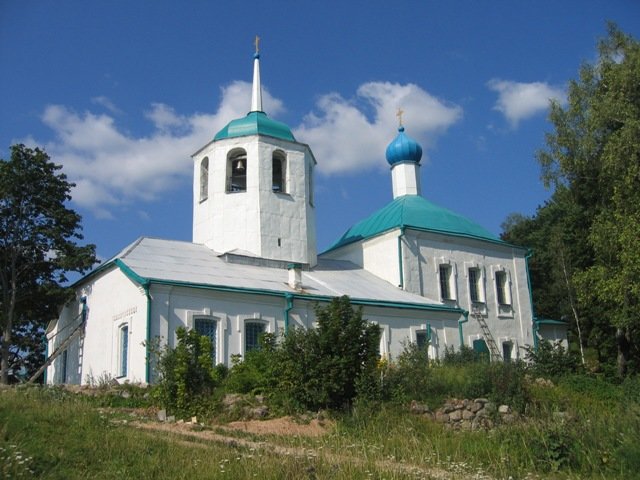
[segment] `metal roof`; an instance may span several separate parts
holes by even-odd
[[[224,139],[258,134],[265,135],[289,141],[295,141],[293,134],[286,124],[271,119],[263,112],[254,111],[249,113],[243,118],[233,120],[217,133],[214,138],[215,141]]]
[[[321,300],[347,294],[354,303],[396,307],[446,311],[461,313],[462,309],[449,307],[433,300],[401,290],[350,262],[337,260],[319,259],[318,265],[311,269],[302,271],[302,290],[294,290],[288,284],[288,271],[282,268],[227,262],[216,252],[203,245],[188,242],[142,237],[133,243],[78,283],[82,283],[92,276],[114,265],[122,269],[129,277],[142,284],[158,283],[271,295],[293,295],[297,297]]]
[[[357,223],[346,231],[344,235],[326,251],[330,251],[348,244],[374,237],[385,232],[399,228],[410,228],[478,239],[508,245],[486,229],[466,218],[445,208],[435,205],[419,195],[405,195],[395,199],[387,205],[367,218]]]

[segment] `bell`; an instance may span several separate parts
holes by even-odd
[[[242,160],[238,160],[236,164],[236,170],[241,171],[243,171],[245,168],[243,163]]]

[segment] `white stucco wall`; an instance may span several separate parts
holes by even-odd
[[[193,208],[193,242],[204,244],[219,252],[242,250],[264,258],[316,265],[316,246],[315,209],[311,200],[309,172],[316,163],[308,145],[262,136],[254,135],[226,139],[210,143],[194,155]],[[227,192],[227,154],[238,148],[244,149],[247,155],[246,166],[247,179],[246,192]],[[286,192],[280,193],[272,192],[272,158],[275,151],[281,152],[285,158]],[[204,157],[209,158],[208,195],[204,201],[200,196],[200,165]]]

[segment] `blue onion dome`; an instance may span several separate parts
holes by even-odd
[[[416,141],[404,133],[404,127],[400,126],[398,130],[398,134],[388,146],[386,150],[386,158],[389,164],[393,166],[398,163],[405,162],[412,162],[419,163],[422,156],[422,148]]]

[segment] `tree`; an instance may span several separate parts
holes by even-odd
[[[606,322],[615,330],[618,371],[623,376],[631,365],[636,369],[639,363],[640,305],[640,43],[610,23],[608,36],[598,44],[599,57],[596,63],[582,65],[578,79],[569,84],[568,106],[564,107],[552,101],[550,116],[555,131],[546,135],[546,149],[538,153],[545,183],[567,191],[570,205],[574,213],[573,218],[567,217],[564,222],[575,232],[582,230],[591,259],[577,268],[573,276],[578,301],[582,306],[597,305]]]
[[[57,316],[57,307],[66,299],[67,291],[63,286],[67,281],[66,272],[72,271],[84,273],[96,262],[94,245],[79,245],[75,242],[81,239],[81,217],[65,204],[71,199],[70,192],[74,184],[67,181],[66,175],[60,172],[61,167],[51,162],[48,155],[38,148],[32,149],[20,144],[11,147],[11,156],[9,160],[0,159],[0,285],[2,289],[0,300],[0,383],[8,383],[10,370],[22,367],[35,367],[32,354],[41,352],[43,341],[42,335],[47,321]]]

